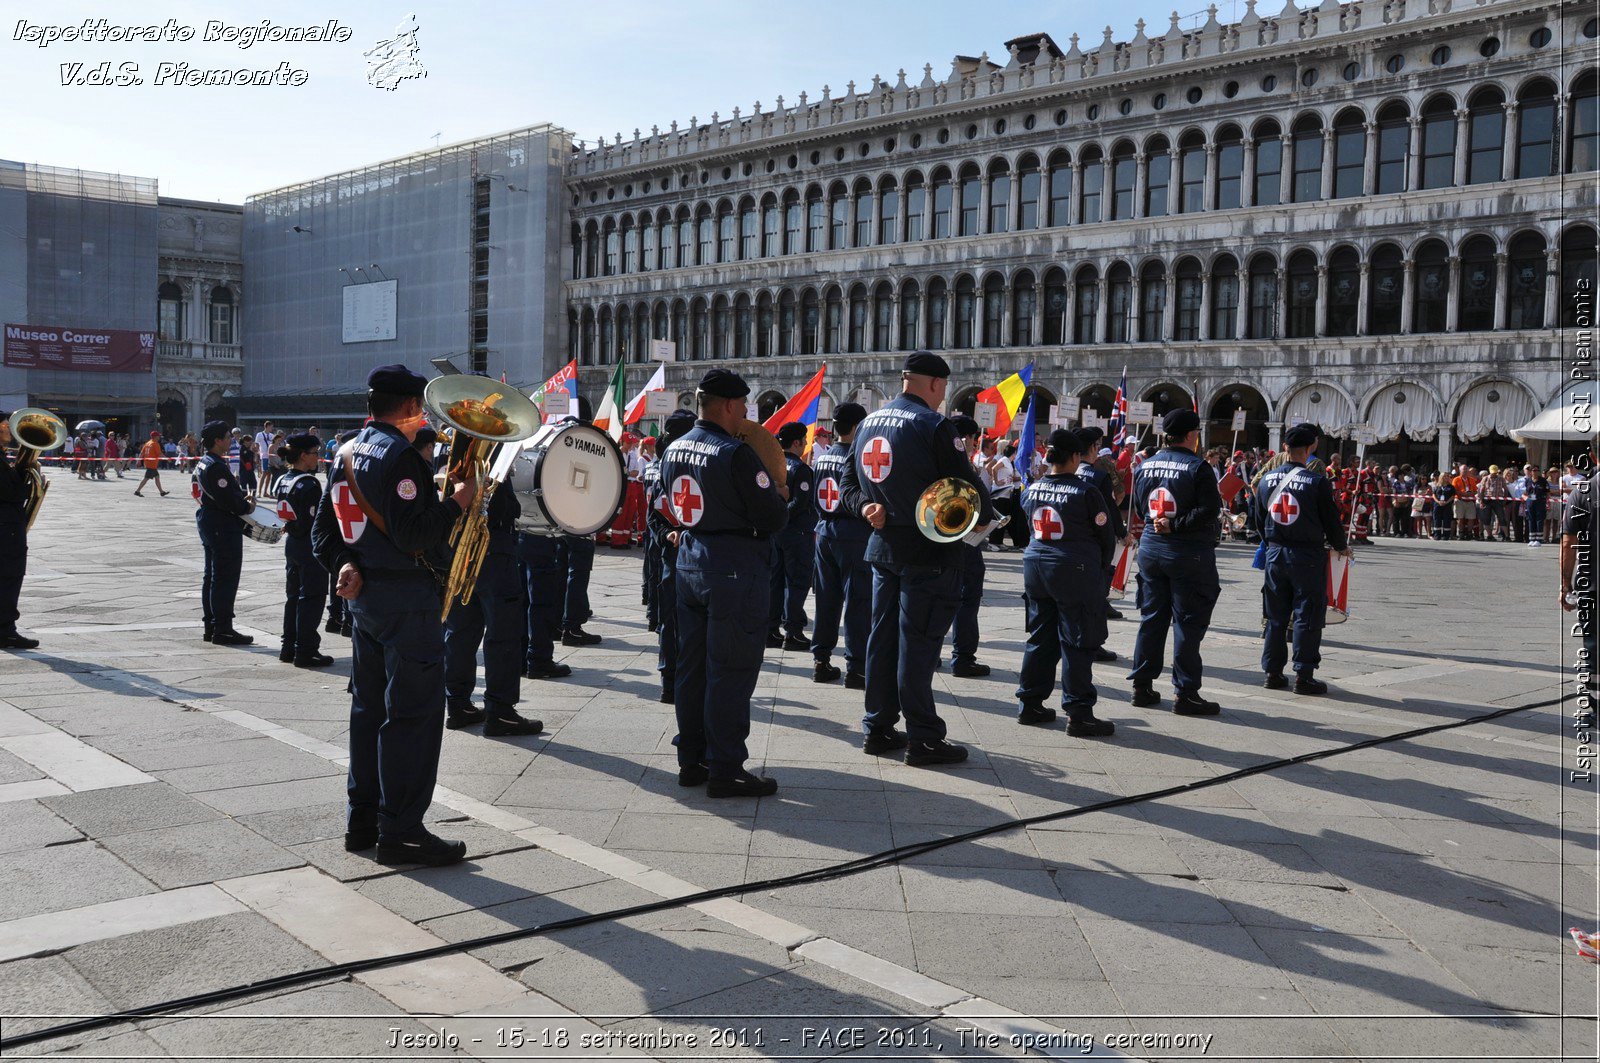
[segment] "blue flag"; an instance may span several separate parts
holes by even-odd
[[[1016,466],[1022,489],[1026,488],[1031,478],[1030,474],[1035,448],[1035,426],[1034,409],[1035,397],[1030,395],[1022,412],[1023,422],[1019,438]]]

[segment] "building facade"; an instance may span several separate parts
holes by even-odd
[[[958,56],[945,80],[874,79],[870,88],[719,117],[579,150],[567,169],[566,342],[588,392],[602,387],[616,361],[644,361],[650,338],[677,343],[668,386],[687,394],[708,359],[735,359],[769,411],[827,361],[829,399],[880,402],[896,391],[903,350],[938,349],[953,363],[955,406],[1031,361],[1040,410],[1068,395],[1105,414],[1125,367],[1131,396],[1165,409],[1196,404],[1211,440],[1225,442],[1235,409],[1248,415],[1241,441],[1277,448],[1283,425],[1309,419],[1336,437],[1370,425],[1376,456],[1441,468],[1457,457],[1488,462],[1520,449],[1508,436],[1562,389],[1566,348],[1592,334],[1596,264],[1597,30],[1593,7],[1550,0],[1362,0],[1259,15],[1252,0],[1240,22],[1168,29],[1086,49],[1037,34],[1008,41],[1006,62]]]
[[[203,423],[212,418],[232,419],[243,387],[243,338],[239,327],[243,296],[242,206],[163,197],[159,199],[159,263],[155,287],[158,339],[156,364],[157,424],[166,435],[198,434]]]

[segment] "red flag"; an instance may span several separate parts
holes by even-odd
[[[1113,570],[1108,598],[1121,598],[1125,596],[1132,552],[1123,542],[1117,541],[1113,561]]]
[[[1220,494],[1225,504],[1231,505],[1235,497],[1246,485],[1245,481],[1230,469],[1222,478],[1218,485]]]
[[[1326,623],[1341,623],[1348,619],[1349,611],[1349,561],[1339,553],[1330,550],[1328,556],[1328,582],[1327,591],[1328,611]]]

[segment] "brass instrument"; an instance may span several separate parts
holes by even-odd
[[[38,454],[62,447],[68,438],[66,424],[58,417],[41,408],[23,408],[10,415],[11,432],[18,446],[15,468],[22,476],[27,486],[27,498],[24,504],[27,528],[31,529],[39,513],[49,485],[40,468]]]
[[[754,449],[780,493],[787,499],[787,462],[785,452],[773,434],[758,423],[747,419],[734,435]]]
[[[441,491],[447,495],[454,484],[476,477],[476,493],[448,539],[455,552],[446,583],[442,617],[447,617],[455,600],[469,603],[488,548],[487,511],[498,483],[490,474],[490,463],[501,443],[516,443],[531,437],[542,424],[539,412],[532,402],[513,388],[473,375],[458,374],[436,377],[426,385],[422,403],[432,419],[452,430],[449,455]]]
[[[935,482],[923,491],[916,504],[915,522],[922,535],[935,543],[951,543],[962,539],[976,527],[980,516],[981,498],[976,487],[967,481],[954,477],[948,477]]]

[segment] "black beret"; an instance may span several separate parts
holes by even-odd
[[[216,420],[204,424],[201,430],[200,437],[202,443],[211,443],[229,436],[231,431],[230,426],[224,421]]]
[[[1175,437],[1180,437],[1198,429],[1200,424],[1199,415],[1191,408],[1180,408],[1169,412],[1162,417],[1162,429],[1165,435]]]
[[[430,426],[423,426],[417,431],[413,440],[413,445],[419,449],[425,446],[436,443],[439,438],[437,431]]]
[[[965,439],[978,436],[982,433],[982,429],[978,424],[975,419],[967,415],[958,415],[950,419],[952,429],[957,439]]]
[[[834,409],[832,421],[835,429],[841,432],[849,431],[864,420],[868,414],[862,405],[852,402],[847,402],[841,404]]]
[[[781,426],[776,433],[776,437],[781,446],[787,447],[798,441],[806,439],[808,432],[807,426],[800,422],[788,422]]]
[[[1316,444],[1320,437],[1320,429],[1315,425],[1305,422],[1292,426],[1284,435],[1284,442],[1287,447],[1304,447]]]
[[[677,409],[667,417],[664,423],[658,450],[663,448],[680,438],[693,428],[696,422],[696,417],[692,411],[685,409]]]
[[[369,374],[367,381],[368,389],[375,392],[408,397],[421,397],[427,383],[427,379],[399,364],[389,364],[374,368]]]
[[[320,442],[314,435],[308,434],[299,434],[286,438],[283,445],[286,449],[296,452],[314,451],[320,449]]]
[[[1105,431],[1097,426],[1086,426],[1076,429],[1080,439],[1085,446],[1092,446],[1099,442],[1105,435]]]
[[[903,372],[928,376],[947,380],[951,372],[948,363],[940,356],[924,350],[919,350],[908,355],[904,361]]]
[[[750,387],[737,373],[725,369],[716,368],[706,371],[697,388],[701,392],[714,397],[727,399],[744,398],[750,394]]]
[[[1083,454],[1093,443],[1084,438],[1084,432],[1065,428],[1058,428],[1051,432],[1048,441],[1048,450],[1054,452],[1062,454]]]

